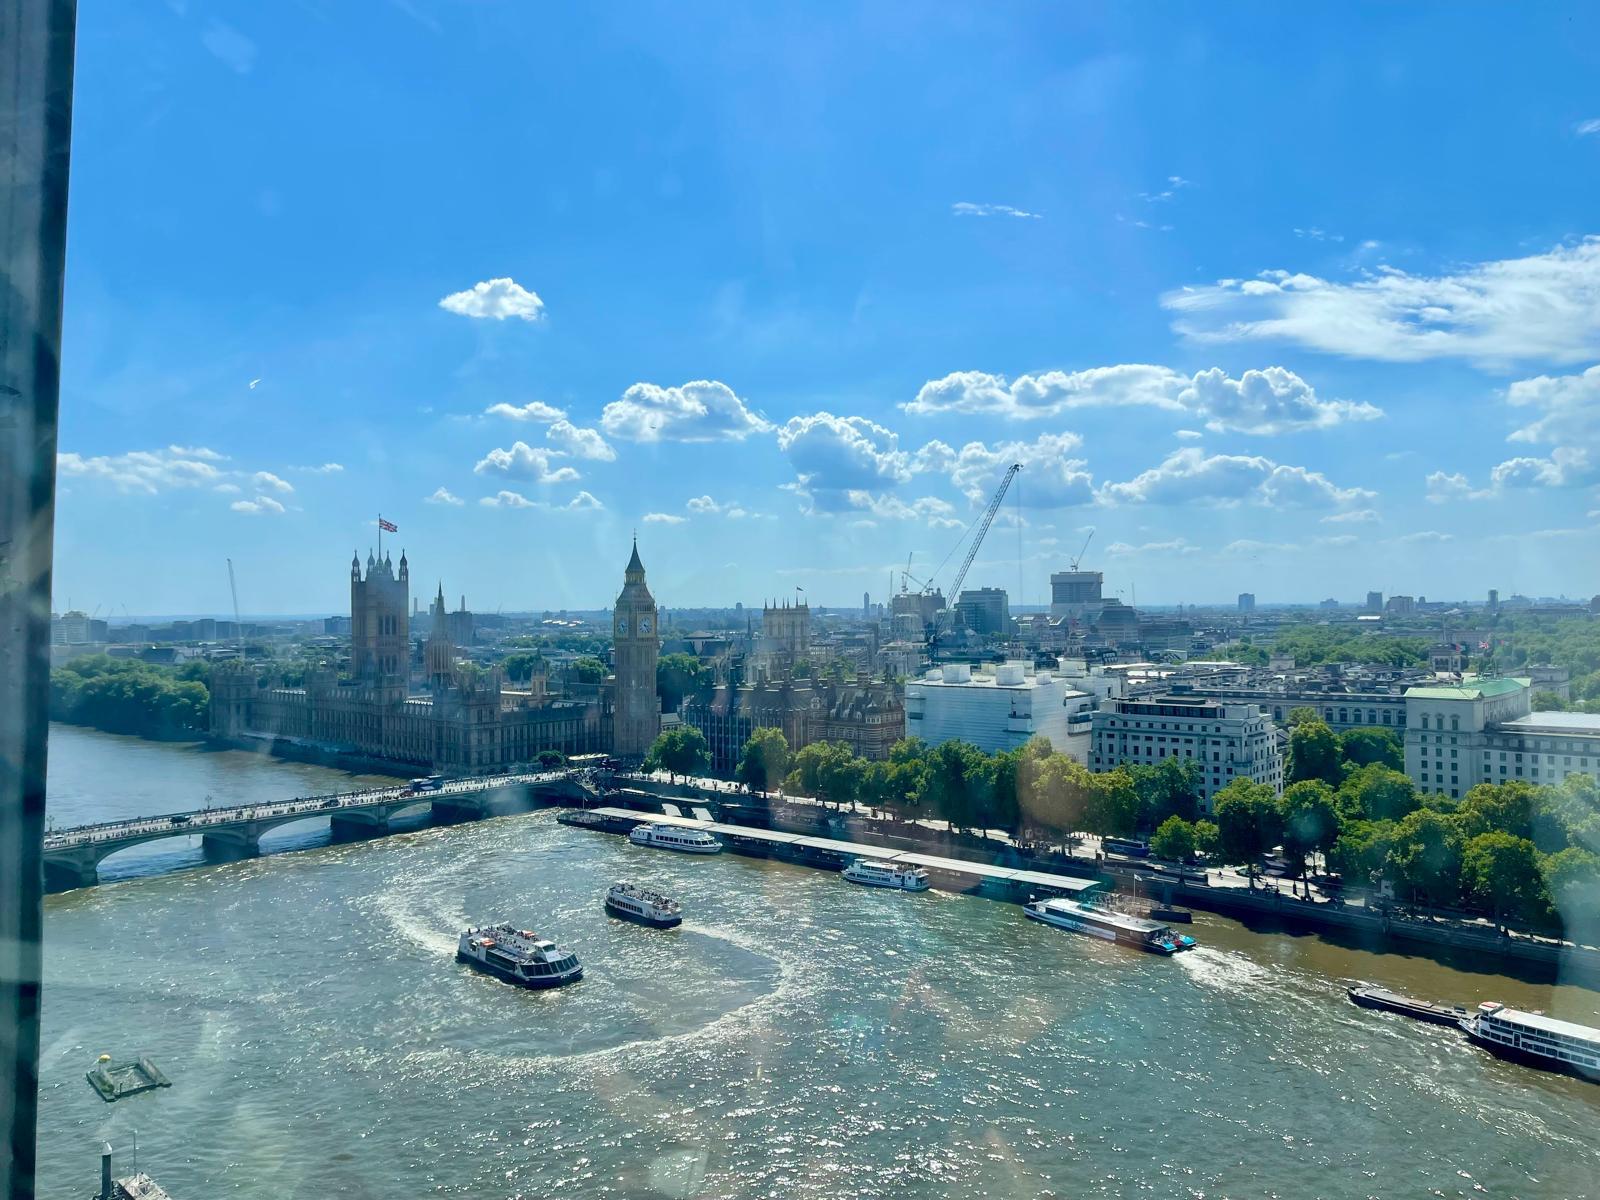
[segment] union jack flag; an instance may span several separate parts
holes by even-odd
[[[381,530],[393,533],[397,531],[397,526],[393,523],[380,517],[378,523]]]

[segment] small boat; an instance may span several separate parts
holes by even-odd
[[[457,961],[516,985],[532,989],[554,988],[577,982],[584,973],[576,955],[529,930],[519,930],[507,922],[494,925],[470,928],[461,934],[458,946]]]
[[[604,903],[606,911],[612,916],[654,928],[675,928],[683,923],[681,907],[677,901],[659,893],[625,882],[618,882],[608,890]]]
[[[1197,945],[1194,938],[1175,934],[1164,924],[1078,901],[1061,898],[1031,901],[1023,906],[1024,915],[1032,920],[1169,957]]]
[[[1526,1065],[1600,1082],[1600,1029],[1549,1017],[1541,1013],[1511,1009],[1496,1001],[1479,1004],[1477,1012],[1458,1022],[1470,1042],[1498,1056]]]
[[[927,890],[930,886],[929,873],[923,868],[896,864],[879,860],[857,859],[840,872],[845,880],[864,885],[911,891]]]
[[[673,850],[685,853],[700,854],[717,854],[723,849],[722,843],[707,831],[664,824],[645,823],[634,827],[629,834],[629,839],[633,844]]]
[[[1152,920],[1170,923],[1192,923],[1193,917],[1191,910],[1169,906],[1157,905],[1150,908],[1148,912],[1148,918]]]
[[[1359,1007],[1392,1012],[1419,1020],[1440,1025],[1455,1026],[1470,1015],[1465,1008],[1420,1000],[1366,984],[1347,988],[1348,998]]]

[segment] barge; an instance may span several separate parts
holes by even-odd
[[[1544,1014],[1509,1008],[1497,1002],[1483,1002],[1475,1012],[1458,1023],[1472,1044],[1507,1060],[1600,1083],[1600,1029],[1550,1017]]]
[[[1457,1026],[1470,1015],[1466,1008],[1421,1000],[1370,985],[1358,985],[1347,988],[1348,999],[1360,1007],[1394,1013],[1430,1023],[1448,1026]]]

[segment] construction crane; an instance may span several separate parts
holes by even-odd
[[[952,583],[946,613],[951,612],[959,598],[961,587],[968,572],[973,563],[994,518],[1013,480],[1022,467],[1020,463],[1013,463],[1007,470],[1001,482],[976,526],[973,538],[966,555]],[[942,625],[942,617],[935,622],[933,633],[929,639],[930,645],[936,644]]]
[[[1083,546],[1078,555],[1069,560],[1069,569],[1073,572],[1077,572],[1079,568],[1079,564],[1083,558],[1094,535],[1095,529],[1091,528]]]
[[[235,634],[240,660],[244,658],[244,644],[234,569],[231,558],[227,558],[227,562],[234,615],[235,619]]]

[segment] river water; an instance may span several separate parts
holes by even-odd
[[[1168,961],[1027,923],[1015,906],[934,892],[911,896],[857,888],[828,873],[734,857],[685,858],[565,826],[545,811],[334,846],[323,822],[282,829],[268,847],[297,852],[210,866],[186,840],[109,859],[102,885],[48,898],[40,1128],[43,1195],[67,1197],[92,1193],[100,1141],[139,1146],[140,1162],[176,1197],[1124,1197],[1579,1197],[1600,1195],[1600,1087],[1503,1063],[1471,1048],[1455,1032],[1351,1007],[1342,989],[1354,977],[1454,1002],[1494,998],[1600,1025],[1600,994],[1271,933],[1197,913],[1199,949]],[[363,780],[334,770],[60,727],[52,729],[50,805],[56,823],[339,790]],[[578,950],[587,978],[555,992],[520,992],[454,963],[455,937],[466,923],[505,917],[534,926]],[[684,901],[685,927],[665,933],[609,921],[599,907],[605,885],[621,877],[653,885]],[[150,1055],[174,1081],[171,1088],[105,1105],[82,1077],[99,1053]]]

